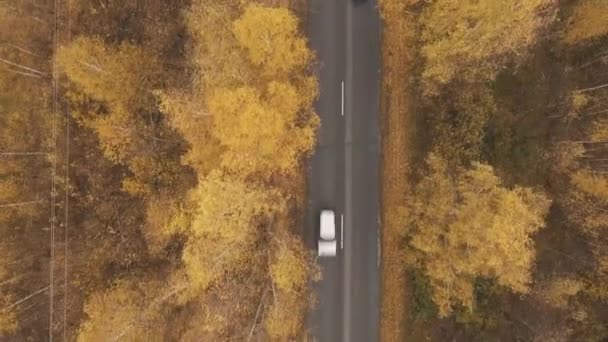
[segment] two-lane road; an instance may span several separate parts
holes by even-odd
[[[378,200],[379,131],[378,127],[379,107],[379,21],[375,0],[310,0],[309,29],[310,44],[317,54],[319,65],[320,96],[316,105],[316,109],[321,118],[317,147],[311,161],[309,188],[310,204],[307,216],[308,221],[306,240],[311,248],[316,248],[319,225],[319,213],[322,208],[335,209],[338,245],[343,238],[344,246],[339,249],[337,257],[320,259],[323,279],[314,287],[319,304],[309,315],[309,330],[317,341],[373,342],[378,340],[379,306],[378,238],[379,230]]]

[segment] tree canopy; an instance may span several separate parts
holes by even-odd
[[[423,23],[422,36],[423,43],[422,52],[426,65],[422,77],[426,93],[433,94],[437,93],[437,88],[448,83],[457,77],[471,81],[483,81],[492,80],[508,61],[520,56],[536,42],[536,38],[540,33],[553,19],[552,10],[555,0],[507,0],[503,1],[451,0],[433,0],[423,11],[421,21]]]
[[[281,340],[295,338],[301,333],[303,321],[299,318],[304,316],[309,308],[308,291],[308,285],[311,280],[315,281],[320,278],[320,272],[300,238],[283,233],[276,238],[275,254],[270,265],[270,274],[273,284],[273,300],[268,314],[265,318],[264,323],[266,330],[272,339]]]
[[[57,56],[58,63],[69,79],[82,89],[84,93],[96,100],[105,102],[113,109],[121,107],[125,110],[131,110],[135,108],[145,108],[155,104],[152,92],[158,83],[160,75],[160,66],[158,60],[143,48],[126,43],[116,47],[109,46],[99,39],[84,37],[79,37],[59,50]]]
[[[189,231],[190,238],[186,244],[183,256],[187,271],[194,289],[204,289],[226,270],[232,268],[241,263],[246,263],[254,251],[254,244],[260,237],[260,230],[264,229],[263,224],[269,220],[274,213],[282,208],[282,199],[278,191],[268,190],[253,186],[237,179],[232,179],[214,172],[201,182],[190,198],[196,205]]]
[[[449,314],[456,304],[471,308],[473,304],[473,283],[477,277],[495,278],[498,283],[516,292],[525,293],[529,291],[530,273],[536,256],[531,236],[543,226],[549,203],[545,196],[526,188],[517,187],[510,189],[503,186],[489,165],[475,163],[470,169],[451,175],[444,160],[431,155],[428,160],[429,173],[415,188],[407,208],[407,216],[408,245],[414,250],[411,262],[421,267],[429,278],[432,286],[432,296],[442,316]]]
[[[164,92],[160,95],[163,109],[192,145],[186,160],[207,173],[215,158],[219,158],[226,169],[245,176],[252,174],[268,177],[275,173],[294,171],[300,159],[312,150],[315,134],[319,121],[312,108],[312,104],[317,94],[317,84],[314,78],[306,75],[304,68],[312,62],[312,54],[306,45],[306,41],[296,33],[298,29],[296,17],[285,8],[273,8],[252,4],[246,5],[240,15],[236,5],[228,3],[222,5],[194,6],[189,12],[188,27],[195,42],[192,52],[196,76],[192,85],[183,95],[180,91]],[[212,34],[209,30],[200,30],[204,26],[218,27]],[[226,16],[233,20],[228,29],[224,23]],[[227,56],[232,56],[227,64]],[[214,147],[213,142],[221,147]]]
[[[314,61],[297,17],[284,3],[264,4],[247,0],[183,2],[100,2],[72,1],[56,5],[27,0],[0,6],[0,113],[0,206],[0,226],[5,237],[0,244],[0,336],[13,340],[43,340],[49,336],[58,338],[65,327],[68,340],[89,341],[214,341],[273,336],[280,340],[301,338],[304,318],[310,303],[310,278],[316,276],[313,257],[296,235],[296,220],[290,217],[302,200],[305,184],[299,183],[305,160],[312,149],[319,120],[312,107],[317,94],[317,81],[308,66]],[[36,312],[50,297],[54,302],[51,323]],[[282,332],[276,332],[280,322],[266,320],[271,311],[287,318]],[[45,295],[52,268],[54,297]],[[49,204],[54,209],[49,229]]]
[[[136,342],[141,341],[161,341],[163,334],[163,325],[157,321],[161,318],[158,301],[161,297],[160,286],[159,282],[150,282],[121,280],[109,289],[98,293],[93,293],[88,299],[84,309],[89,319],[81,326],[78,336],[78,341],[125,340]]]
[[[250,87],[243,87],[235,89],[220,89],[210,98],[209,109],[213,114],[214,124],[213,135],[227,148],[223,158],[223,163],[228,169],[238,171],[242,174],[258,172],[262,174],[268,174],[274,171],[291,171],[298,165],[298,158],[312,150],[316,128],[318,124],[317,116],[311,116],[304,125],[300,125],[301,98],[294,86],[285,83],[271,82],[263,95],[258,89]]]
[[[585,42],[602,37],[608,33],[608,3],[601,0],[585,0],[576,2],[571,15],[568,20],[568,24],[563,36],[563,40],[568,44],[573,44]]]
[[[305,39],[298,35],[298,21],[294,14],[285,8],[270,8],[259,5],[253,4],[247,7],[241,17],[234,22],[233,27],[234,35],[241,46],[247,50],[248,59],[255,65],[261,67],[266,74],[274,77],[287,75],[295,70],[307,67],[312,59],[312,54],[308,47]]]

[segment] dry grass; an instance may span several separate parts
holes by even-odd
[[[382,113],[382,162],[381,173],[382,185],[381,196],[382,206],[381,217],[382,221],[381,314],[380,339],[388,342],[404,340],[407,318],[408,292],[402,247],[399,231],[402,227],[400,209],[407,199],[407,193],[409,185],[409,176],[414,120],[411,110],[411,90],[409,82],[414,60],[415,34],[415,24],[406,7],[416,0],[379,0],[383,22],[382,55],[383,60],[381,97]]]

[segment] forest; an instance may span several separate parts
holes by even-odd
[[[305,162],[314,145],[319,120],[312,106],[319,90],[312,68],[314,55],[307,45],[300,19],[302,3],[295,1],[234,0],[40,1],[0,1],[0,229],[0,340],[41,341],[56,339],[67,341],[163,341],[282,340],[302,337],[305,314],[313,303],[309,282],[320,277],[315,260],[300,238],[300,213],[305,205]]]
[[[398,195],[384,195],[387,226],[383,227],[394,256],[385,267],[382,341],[606,341],[608,337],[608,89],[608,1],[598,0],[484,0],[461,0],[403,1],[381,0],[381,8],[385,26],[383,41],[385,131],[394,134],[384,145],[384,166],[393,181],[383,189]]]
[[[313,151],[320,121],[313,105],[319,94],[316,57],[306,41],[306,0],[183,0],[83,1],[20,0],[0,2],[0,259],[0,341],[197,341],[304,340],[307,312],[316,304],[311,284],[322,276],[315,257],[303,241],[307,160]],[[381,217],[381,341],[607,341],[608,329],[608,0],[377,0],[382,18],[381,110],[382,114]]]

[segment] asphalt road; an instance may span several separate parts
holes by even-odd
[[[378,177],[379,155],[379,48],[379,20],[375,0],[311,0],[308,26],[310,43],[317,54],[319,65],[320,96],[316,105],[316,109],[321,118],[317,147],[312,157],[309,178],[309,193],[310,203],[307,215],[307,232],[305,238],[310,247],[316,249],[319,225],[319,211],[324,208],[335,209],[339,251],[337,257],[320,259],[323,279],[314,287],[319,305],[310,313],[308,320],[309,329],[316,341],[374,342],[378,340],[379,310],[378,230],[379,226],[379,182]]]

